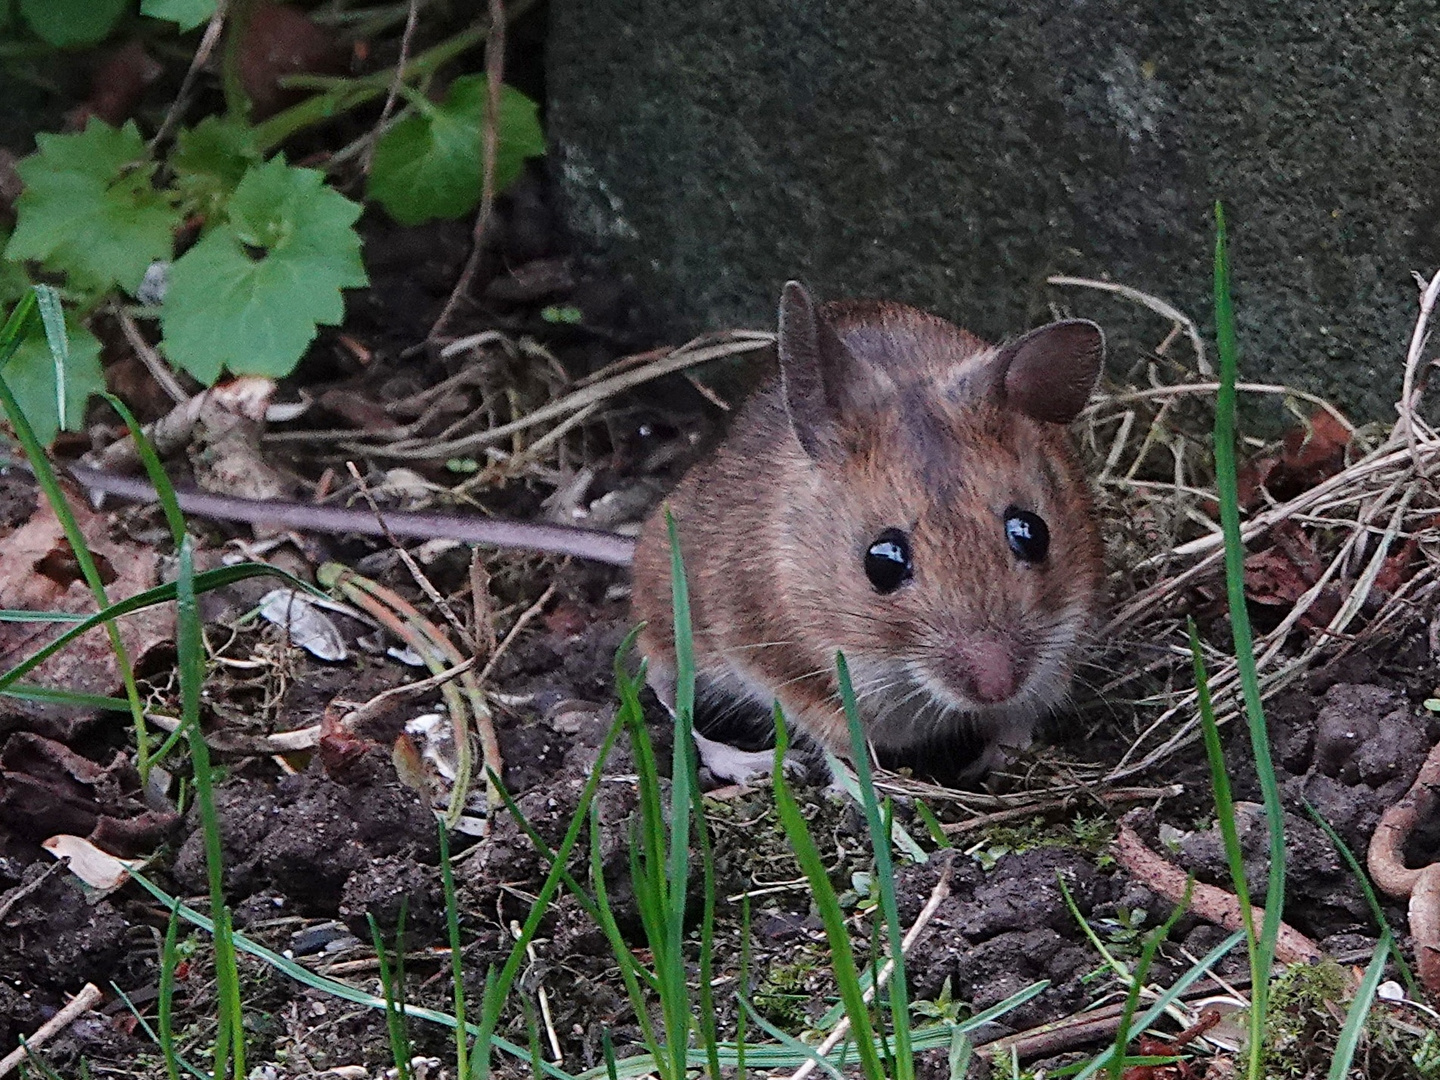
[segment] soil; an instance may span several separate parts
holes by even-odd
[[[406,993],[412,1004],[452,1009],[436,819],[429,801],[401,780],[392,750],[407,720],[440,705],[436,692],[368,722],[335,753],[266,751],[262,738],[324,722],[338,701],[361,702],[416,678],[412,670],[352,632],[350,660],[328,664],[288,645],[274,627],[234,621],[259,595],[251,586],[206,598],[216,664],[204,715],[220,776],[214,792],[223,835],[226,896],[241,934],[312,967],[378,993],[371,919],[391,941],[404,911]],[[1128,786],[1155,790],[1138,808],[1083,791],[1058,809],[1044,800],[1048,785],[1113,764],[1144,719],[1119,701],[1085,700],[1083,693],[998,788],[1034,792],[1037,809],[936,847],[912,798],[897,799],[896,815],[931,857],[901,864],[896,881],[902,925],[913,922],[943,876],[950,888],[907,960],[911,998],[978,1012],[1043,979],[1049,987],[976,1037],[990,1039],[1065,1017],[1117,990],[1066,899],[1119,956],[1138,956],[1141,933],[1168,919],[1175,905],[1113,862],[1107,844],[1120,817],[1195,880],[1230,887],[1203,748],[1197,741]],[[16,713],[0,718],[0,1053],[35,1031],[87,982],[105,990],[105,1003],[44,1046],[44,1058],[60,1075],[164,1076],[164,1067],[130,1006],[153,1022],[167,909],[136,885],[88,891],[39,846],[53,833],[82,833],[117,855],[149,858],[144,872],[167,893],[206,907],[205,857],[195,811],[176,802],[179,789],[140,785],[127,718],[111,713]],[[1356,650],[1269,702],[1270,740],[1287,816],[1286,920],[1340,962],[1365,964],[1379,936],[1358,883],[1306,807],[1314,809],[1361,858],[1381,813],[1407,790],[1440,728],[1424,704],[1440,685],[1440,669],[1421,620]],[[506,784],[531,827],[551,846],[563,837],[614,713],[614,657],[629,628],[623,572],[515,555],[485,557],[501,636],[550,584],[556,592],[503,655],[488,681]],[[834,1004],[825,935],[777,818],[771,792],[764,786],[713,791],[706,802],[719,919],[714,960],[721,1031],[732,1031],[743,934],[751,954],[748,996],[762,1017],[797,1035]],[[501,202],[495,265],[454,330],[538,336],[573,378],[649,344],[621,285],[569,258],[539,171]],[[455,363],[401,352],[424,338],[468,252],[468,224],[403,228],[368,216],[363,224],[371,288],[351,297],[346,332],[374,354],[366,365],[329,333],[287,388],[330,399],[391,401],[454,374]],[[602,1066],[607,1032],[620,1056],[638,1051],[639,1031],[605,936],[571,896],[561,895],[546,918],[520,993],[547,993],[549,1021],[569,1072]],[[349,1065],[377,1077],[392,1063],[384,1015],[310,990],[245,954],[240,959],[251,1061],[289,1078]],[[721,425],[719,412],[680,378],[617,400],[569,446],[575,458],[597,468],[592,490],[651,504]],[[484,839],[453,837],[468,1001],[480,1002],[487,969],[503,962],[549,866],[511,814],[498,811]],[[622,930],[635,948],[644,944],[627,879],[635,815],[633,768],[624,743],[608,761],[599,798],[600,850]],[[819,785],[798,792],[836,885],[846,891],[869,866],[867,837],[855,808]],[[1234,724],[1222,732],[1252,896],[1265,901],[1266,837],[1248,736]],[[435,607],[386,547],[350,539],[313,538],[285,564],[306,573],[326,553],[381,579],[435,617]],[[208,948],[196,948],[181,974],[175,1027],[191,1060],[202,1061],[213,1029],[215,983]],[[1158,952],[1151,981],[1165,985],[1226,935],[1210,921],[1186,913]],[[483,495],[491,511],[535,517],[553,486],[524,476]],[[137,557],[169,555],[149,511],[119,513],[113,530]],[[462,552],[426,564],[434,588],[468,613],[470,573]],[[173,705],[173,651],[158,643],[140,665],[157,700]],[[449,1030],[419,1021],[409,1027],[417,1055],[454,1061]],[[7,532],[37,512],[23,485],[0,492]],[[585,313],[579,329],[544,321],[543,305],[570,303]],[[969,814],[961,795],[928,803],[943,822],[965,822]],[[1139,665],[1134,653],[1099,650],[1093,661],[1101,673]],[[525,1015],[516,1007],[505,1014],[500,1033],[525,1046]],[[313,478],[315,462],[271,449],[275,461]],[[1237,951],[1217,971],[1242,985],[1250,972]],[[1436,858],[1434,834],[1408,851],[1411,866]],[[213,565],[227,534],[200,524]],[[1205,636],[1224,647],[1227,625],[1211,611]],[[1406,910],[1385,897],[1385,918],[1404,934]],[[943,1050],[922,1061],[922,1075],[947,1075]],[[856,950],[868,956],[870,923],[855,922]],[[657,707],[651,729],[662,750],[670,733]],[[499,1071],[519,1077],[530,1067],[504,1058]],[[526,286],[558,264],[548,291]],[[751,895],[749,927],[741,926],[741,894]],[[699,874],[688,883],[698,913]]]

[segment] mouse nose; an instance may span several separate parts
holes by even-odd
[[[1024,665],[1017,657],[1013,643],[997,637],[979,637],[960,644],[954,653],[954,666],[958,684],[968,698],[980,704],[991,705],[1002,703],[1012,697],[1020,687],[1024,674]]]

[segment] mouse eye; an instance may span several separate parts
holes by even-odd
[[[1004,511],[1004,530],[1009,547],[1018,558],[1026,562],[1035,563],[1043,561],[1047,554],[1050,540],[1048,527],[1040,515],[1011,506]]]
[[[891,528],[881,532],[867,549],[864,559],[865,572],[875,589],[882,594],[892,592],[914,575],[909,539],[901,529]]]

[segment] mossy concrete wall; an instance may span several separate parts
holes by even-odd
[[[665,333],[771,323],[781,282],[799,276],[823,296],[880,295],[930,308],[994,339],[1047,319],[1052,302],[1102,321],[1120,346],[1155,344],[1164,324],[1118,300],[1043,285],[1054,272],[1109,278],[1157,294],[1208,326],[1214,200],[1225,202],[1246,375],[1292,381],[1375,417],[1390,416],[1417,298],[1411,271],[1432,272],[1440,261],[1440,21],[1432,4],[1219,0],[1215,3],[963,0],[551,0],[548,122],[571,225],[592,249],[629,276]]]

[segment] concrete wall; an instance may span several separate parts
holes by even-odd
[[[1164,324],[1121,302],[1042,285],[1051,272],[1107,277],[1157,294],[1209,325],[1213,200],[1226,202],[1246,376],[1291,380],[1377,418],[1390,416],[1416,303],[1411,271],[1431,272],[1440,261],[1440,25],[1434,5],[1226,0],[1210,5],[1039,0],[1016,6],[996,0],[796,0],[551,0],[548,122],[572,226],[594,250],[629,275],[665,332],[771,323],[780,283],[794,275],[824,296],[881,295],[932,309],[994,339],[1048,319],[1051,301],[1104,322],[1119,346],[1156,343]]]

